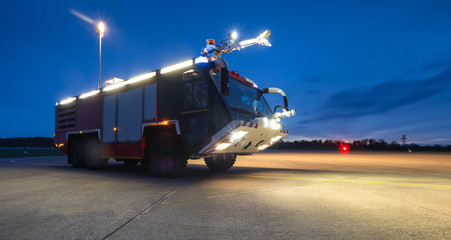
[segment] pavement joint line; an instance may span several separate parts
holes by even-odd
[[[419,186],[432,187],[451,188],[451,185],[441,185],[433,184],[411,183],[392,182],[370,181],[355,180],[333,179],[323,179],[305,178],[289,177],[267,176],[260,176],[238,175],[234,175],[232,176],[237,176],[251,178],[260,178],[275,179],[279,179],[300,180],[317,181],[334,182],[338,182],[359,183],[365,183],[376,184],[397,185]]]
[[[169,205],[169,204],[185,202],[201,200],[212,199],[230,196],[237,195],[253,193],[267,191],[272,190],[274,189],[262,189],[258,190],[248,191],[243,192],[239,192],[222,194],[218,195],[206,196],[196,198],[184,199],[180,200],[168,201],[162,202],[163,205]]]
[[[117,232],[131,222],[139,217],[145,213],[153,207],[159,203],[160,203],[165,199],[177,189],[177,187],[174,187],[174,188],[160,198],[156,201],[137,214],[137,215],[133,217],[124,223],[112,232],[110,233],[102,239],[104,240],[108,238]]]

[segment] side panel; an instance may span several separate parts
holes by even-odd
[[[54,141],[57,146],[63,154],[67,154],[67,150],[66,133],[72,131],[76,131],[77,111],[77,103],[75,100],[74,102],[67,104],[55,106],[55,132]]]
[[[116,104],[117,98],[117,94],[112,94],[114,95],[105,96],[103,99],[102,130],[102,142],[105,143],[111,143],[115,142],[116,138],[116,133],[114,129],[116,128],[116,118],[117,102]]]
[[[101,144],[101,153],[102,157],[115,158],[141,158],[141,143],[107,143],[105,144]]]
[[[103,97],[102,104],[103,104],[102,111],[102,155],[105,157],[128,158],[141,158],[142,152],[142,122],[156,122],[157,102],[157,85],[154,81],[148,85],[128,86],[113,94]]]
[[[124,92],[118,93],[118,97],[117,128],[117,142],[121,143],[128,142],[139,142],[141,139],[142,108],[142,88],[136,88]]]
[[[101,144],[101,155],[102,157],[106,157],[111,158],[109,157],[114,157],[115,153],[115,144],[113,143],[106,143],[108,144],[103,143],[105,144]]]
[[[181,72],[174,73],[166,74],[160,76],[158,80],[157,89],[158,94],[157,95],[157,109],[158,121],[162,121],[174,119],[178,119],[178,116],[182,109],[183,104],[182,100],[183,96],[183,85],[181,81]]]
[[[100,96],[98,93],[96,96],[92,96],[84,99],[77,100],[77,111],[76,130],[81,131],[81,130],[96,129],[100,129]]]
[[[141,143],[117,143],[119,144],[115,144],[115,157],[120,158],[141,158]]]
[[[151,84],[144,87],[144,121],[147,122],[153,122],[157,121],[156,116],[157,107],[156,106],[157,102],[156,97],[157,99],[157,92],[156,94],[157,88],[157,84],[155,84],[157,83]]]
[[[55,132],[58,133],[65,133],[69,131],[74,131],[76,130],[77,110],[77,102],[73,102],[65,105],[60,105],[56,107],[55,112]]]

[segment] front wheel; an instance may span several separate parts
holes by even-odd
[[[146,148],[146,155],[148,159],[148,167],[153,174],[160,177],[172,178],[180,176],[185,168],[187,164],[187,160],[184,155],[180,141],[173,134],[167,133],[161,133],[151,139],[150,147]]]
[[[225,171],[231,168],[234,164],[236,159],[236,155],[232,154],[218,154],[213,156],[207,157],[205,157],[204,160],[206,164],[211,170],[216,171]]]

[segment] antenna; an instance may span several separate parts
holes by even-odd
[[[403,145],[406,145],[406,139],[407,139],[406,135],[401,135],[403,136],[399,139],[402,139]]]

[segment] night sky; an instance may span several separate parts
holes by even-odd
[[[102,80],[118,77],[125,79],[194,57],[199,56],[207,38],[225,39],[228,32],[235,30],[239,32],[239,40],[252,38],[270,28],[272,47],[254,46],[223,56],[228,62],[230,69],[252,79],[261,87],[280,87],[287,93],[290,106],[297,110],[297,115],[284,121],[284,128],[290,131],[289,139],[337,139],[348,140],[370,138],[399,142],[404,133],[410,143],[425,144],[451,144],[451,0],[352,1],[231,1],[96,1],[0,1],[0,82],[0,137],[54,136],[54,107],[56,102],[97,88],[98,66],[98,38],[94,26],[71,13],[77,11],[96,21],[103,20],[107,27],[102,43]],[[272,106],[283,103],[281,97],[271,96]]]

